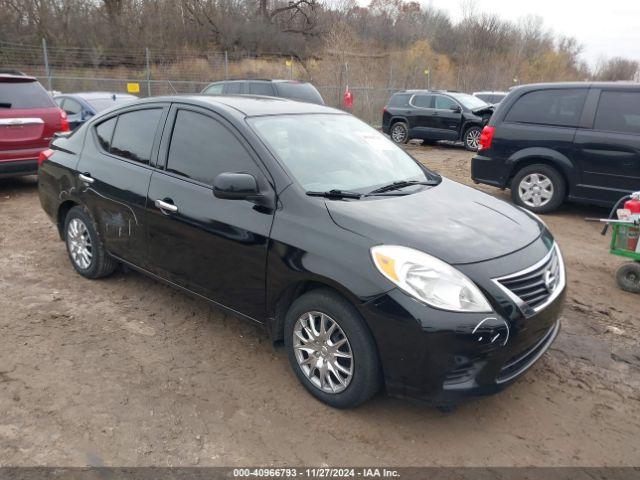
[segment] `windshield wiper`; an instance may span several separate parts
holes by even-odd
[[[309,196],[315,196],[327,198],[332,199],[340,199],[345,198],[360,199],[363,195],[363,194],[355,192],[346,191],[337,189],[333,189],[328,191],[308,191],[305,193]]]
[[[410,181],[396,181],[389,184],[375,189],[367,193],[367,195],[389,192],[389,191],[398,190],[409,186],[418,185],[422,185],[435,186],[440,182],[434,181],[422,181],[412,180]]]

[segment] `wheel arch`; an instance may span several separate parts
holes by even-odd
[[[509,166],[509,172],[506,181],[506,186],[510,187],[511,182],[517,173],[525,167],[536,164],[542,164],[553,168],[558,171],[565,183],[565,192],[567,196],[570,193],[572,172],[575,171],[575,167],[570,159],[556,151],[536,148],[537,149],[527,149],[517,153],[511,157],[507,162]]]
[[[64,239],[64,225],[66,217],[69,211],[74,207],[80,204],[73,200],[64,200],[58,207],[56,218],[56,225],[61,239]]]

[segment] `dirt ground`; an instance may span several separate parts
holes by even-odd
[[[599,235],[599,225],[584,222],[584,217],[606,215],[601,209],[572,205],[544,218],[563,249],[568,269],[569,290],[561,334],[551,349],[525,377],[501,394],[463,405],[452,414],[381,395],[356,410],[338,411],[320,404],[307,394],[291,372],[283,348],[274,348],[260,328],[223,314],[201,301],[134,273],[120,273],[100,281],[88,281],[75,274],[55,230],[39,206],[35,178],[0,181],[0,465],[95,466],[313,465],[466,466],[522,466],[526,465],[627,466],[640,464],[640,297],[618,290],[613,275],[621,260],[607,254],[608,239]],[[436,171],[468,185],[470,154],[455,147],[410,147],[411,152]],[[479,188],[506,200],[508,194],[488,187]]]

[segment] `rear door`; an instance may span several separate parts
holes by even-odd
[[[80,198],[90,211],[106,244],[108,250],[113,254],[140,267],[146,267],[145,220],[144,216],[147,194],[155,157],[157,153],[161,130],[168,111],[168,104],[145,104],[143,108],[124,110],[92,126],[88,132],[83,152],[77,167]]]
[[[55,132],[61,130],[61,113],[54,101],[37,81],[30,77],[4,76],[0,74],[0,161],[37,159],[39,151],[47,147]]]
[[[419,93],[412,96],[410,103],[413,108],[413,112],[410,119],[411,136],[419,138],[434,138],[436,127],[435,119],[434,115],[435,111],[434,105],[435,101],[434,94]]]
[[[437,130],[438,139],[449,140],[458,140],[462,122],[462,108],[455,100],[443,95],[435,95],[434,125]]]
[[[225,200],[214,197],[212,186],[217,175],[226,172],[238,172],[249,173],[255,176],[262,190],[270,188],[266,172],[261,168],[247,143],[230,124],[212,112],[195,106],[174,105],[169,116],[167,134],[163,136],[160,157],[166,160],[164,169],[154,171],[149,189],[147,207],[149,256],[152,271],[163,278],[253,318],[261,318],[264,313],[265,291],[265,272],[269,234],[274,213],[257,207],[253,203],[242,200]]]
[[[595,113],[588,122],[593,128],[579,129],[576,135],[575,143],[582,172],[582,179],[577,193],[581,196],[612,204],[623,196],[631,192],[640,190],[640,89],[622,89],[608,88],[606,89],[591,89],[590,98],[596,107]]]

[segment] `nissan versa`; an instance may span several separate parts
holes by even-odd
[[[497,392],[528,370],[556,338],[565,289],[565,273],[561,253],[548,230],[533,214],[442,177],[424,167],[388,139],[352,116],[324,106],[266,97],[154,97],[98,114],[70,135],[57,138],[41,156],[38,181],[41,205],[58,227],[74,269],[91,280],[111,274],[118,264],[125,264],[265,326],[273,341],[283,340],[294,372],[307,390],[323,402],[341,408],[357,406],[384,387],[392,395],[417,398],[445,408],[469,397]]]

